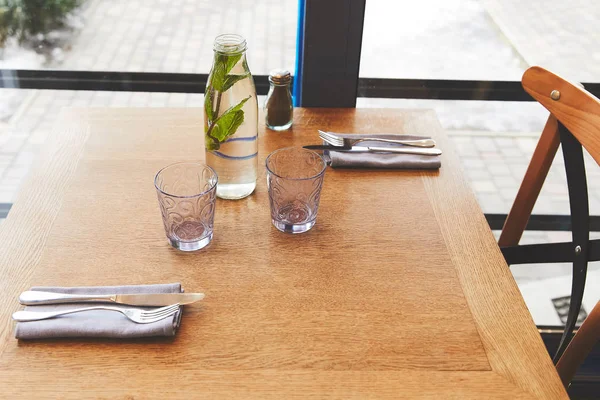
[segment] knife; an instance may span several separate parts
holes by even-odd
[[[316,150],[343,151],[341,152],[360,152],[383,153],[390,153],[411,154],[433,156],[442,155],[442,150],[435,148],[422,148],[400,147],[387,147],[365,146],[354,146],[350,147],[342,146],[320,145],[308,145],[303,147],[307,149]]]
[[[100,295],[77,295],[38,291],[24,291],[19,298],[19,302],[24,305],[62,304],[67,303],[92,302],[109,302],[121,304],[143,306],[163,306],[180,303],[181,305],[190,304],[203,299],[206,296],[202,293],[175,293],[153,294],[122,294]]]

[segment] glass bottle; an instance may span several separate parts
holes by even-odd
[[[290,90],[291,74],[286,70],[275,70],[270,73],[269,77],[270,87],[265,104],[265,112],[266,126],[270,129],[278,131],[282,131],[291,127],[293,120],[293,107],[292,98]]]
[[[224,199],[241,199],[251,194],[256,187],[257,173],[258,127],[258,109],[255,85],[246,60],[246,40],[239,35],[227,34],[216,37],[214,44],[214,58],[205,93],[204,120],[206,163],[215,170],[218,176],[216,195]]]

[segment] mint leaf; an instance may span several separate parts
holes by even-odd
[[[213,111],[213,105],[212,100],[214,93],[214,89],[211,88],[208,92],[207,90],[205,94],[204,104],[207,121],[206,127],[207,126],[208,127],[212,122],[214,118]]]
[[[226,75],[225,68],[224,64],[216,60],[215,62],[209,78],[209,84],[214,90],[221,91],[224,81]]]
[[[244,79],[250,76],[250,73],[244,73],[246,74],[238,75],[226,75],[223,84],[223,92],[227,91],[230,88],[236,83],[239,81]]]
[[[207,150],[218,150],[220,147],[220,141],[216,138],[222,136],[221,132],[221,128],[216,124],[212,123],[209,128],[205,134],[205,146]]]
[[[206,135],[205,138],[205,148],[210,151],[214,150],[218,150],[220,147],[220,142],[215,140],[213,134],[211,132],[211,136]],[[220,129],[218,126],[214,126],[212,132],[216,132],[220,135]]]
[[[222,143],[230,136],[234,134],[238,127],[243,123],[244,119],[244,112],[240,110],[238,111],[232,112],[223,115],[219,122],[215,122],[216,125],[212,132],[212,136]]]
[[[213,151],[219,150],[220,146],[220,144],[215,142],[211,140],[207,142],[206,143],[206,150]]]
[[[227,77],[227,75],[235,65],[242,58],[242,53],[234,55],[228,56],[229,55],[218,54],[215,56],[215,60],[213,68],[209,81],[209,85],[213,87],[216,90],[223,92],[228,89],[224,89],[225,85],[225,80]]]
[[[213,122],[214,126],[211,133],[212,137],[222,144],[228,137],[233,135],[244,121],[244,112],[241,110],[243,106],[252,96],[249,96],[236,105],[229,108]]]
[[[233,106],[228,109],[220,116],[215,120],[215,123],[219,122],[218,121],[229,113],[240,111],[243,106],[251,97],[251,95],[241,101],[237,105]]]
[[[228,74],[241,58],[242,57],[242,53],[238,53],[240,54],[231,55],[229,56],[221,55],[221,57],[225,58],[225,63],[226,67],[225,69],[225,73]]]

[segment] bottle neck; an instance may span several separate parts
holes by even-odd
[[[249,70],[246,59],[246,52],[230,53],[225,53],[214,51],[214,64],[219,63],[225,63],[227,67],[231,67],[229,73],[242,73],[249,72]],[[236,62],[233,66],[229,64],[232,62]]]
[[[214,59],[229,58],[234,58],[239,57],[240,60],[245,60],[246,58],[246,51],[234,53],[227,53],[216,51],[214,51]]]
[[[276,84],[272,82],[270,82],[270,87],[276,90],[287,89],[289,89],[290,85],[289,83],[283,84]]]

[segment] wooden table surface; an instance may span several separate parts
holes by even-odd
[[[171,249],[165,238],[152,179],[158,169],[171,162],[204,159],[201,109],[146,109],[66,109],[0,231],[0,388],[8,398],[85,397],[124,398],[303,398],[326,397],[349,398],[566,398],[566,394],[492,234],[462,172],[459,161],[432,111],[357,109],[296,109],[293,129],[282,133],[260,130],[259,177],[256,193],[241,201],[217,201],[214,242],[204,251],[187,254]],[[108,285],[181,282],[187,291],[204,291],[207,297],[201,304],[186,307],[181,327],[175,338],[140,340],[86,340],[16,341],[10,314],[19,308],[17,294],[33,285]],[[401,132],[433,136],[444,151],[441,171],[326,170],[317,224],[309,233],[291,236],[271,227],[264,164],[265,156],[276,148],[318,143],[317,128],[338,132]]]

